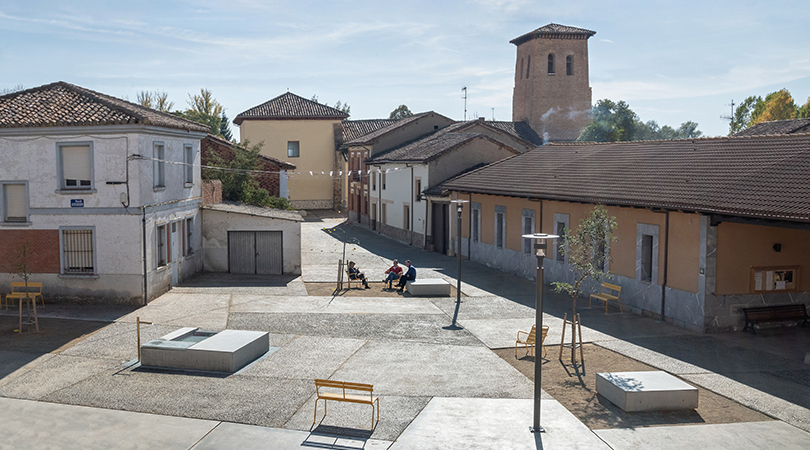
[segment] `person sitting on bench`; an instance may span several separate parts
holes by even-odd
[[[408,281],[412,281],[416,279],[416,270],[409,259],[405,263],[408,269],[405,274],[399,278],[398,288],[398,292],[402,292]]]
[[[361,280],[366,290],[370,288],[366,279],[364,273],[360,272],[358,268],[355,267],[355,263],[351,260],[348,264],[348,271],[350,279],[357,279]]]
[[[401,275],[402,275],[403,271],[402,267],[399,266],[397,259],[393,259],[393,264],[390,268],[385,271],[386,278],[382,281],[388,284],[388,289],[392,289],[392,285],[393,281],[398,280]]]

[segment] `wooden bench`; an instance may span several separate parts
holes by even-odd
[[[617,302],[622,313],[623,311],[619,297],[622,289],[620,286],[605,282],[603,282],[601,286],[601,292],[590,294],[589,301],[589,307],[592,307],[592,300],[595,298],[605,302],[605,312],[608,313],[608,302],[612,300]]]
[[[417,296],[450,296],[451,292],[451,285],[443,279],[416,279],[418,280],[407,281],[406,286],[407,291],[412,295]]]
[[[20,300],[26,297],[32,298],[35,302],[37,297],[39,297],[44,308],[44,299],[42,296],[42,292],[43,282],[28,282],[26,287],[26,282],[12,282],[12,289],[11,293],[5,295],[5,308],[8,309],[9,300]],[[25,293],[27,288],[27,294]]]
[[[536,345],[536,325],[532,325],[531,331],[529,333],[522,331],[518,331],[515,347],[515,354],[517,359],[518,345],[524,345],[527,351],[527,354],[534,356]],[[550,327],[543,324],[541,338],[541,344],[543,355],[544,357],[547,353],[546,349],[543,344],[547,336]],[[521,338],[521,335],[526,335],[526,338]]]
[[[750,327],[754,334],[756,334],[755,324],[760,323],[793,322],[802,320],[802,327],[807,323],[808,319],[806,308],[804,304],[787,304],[783,305],[772,305],[759,307],[743,308],[745,319],[745,326],[743,331],[746,331]]]
[[[367,384],[338,381],[319,379],[315,379],[316,391],[315,413],[313,423],[317,422],[317,408],[318,400],[324,399],[324,417],[327,413],[327,401],[330,400],[354,403],[370,404],[372,407],[372,430],[375,425],[374,403],[376,402],[377,406],[377,423],[379,420],[379,398],[373,395],[373,385]],[[321,392],[322,388],[339,390],[339,392],[329,391]],[[349,391],[363,392],[363,394],[355,394],[347,393],[347,389]]]

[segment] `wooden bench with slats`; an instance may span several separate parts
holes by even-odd
[[[608,302],[613,301],[617,302],[621,313],[623,312],[622,305],[619,297],[621,293],[621,286],[615,285],[604,281],[601,286],[601,292],[590,294],[589,299],[589,307],[593,306],[591,301],[595,298],[605,302],[605,312],[608,313]]]
[[[793,322],[802,321],[802,327],[807,323],[808,317],[805,304],[795,304],[773,305],[747,308],[743,308],[745,319],[745,326],[743,332],[750,328],[755,335],[756,333],[755,324],[760,323]]]
[[[375,425],[374,403],[376,402],[377,406],[377,410],[376,421],[379,422],[379,398],[373,395],[373,385],[369,384],[319,379],[315,379],[316,391],[315,413],[313,423],[317,422],[317,408],[318,400],[324,399],[324,417],[327,413],[327,403],[329,400],[354,403],[370,404],[372,407],[372,429]],[[360,392],[361,394],[346,393],[347,391]]]

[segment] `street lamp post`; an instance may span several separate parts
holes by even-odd
[[[457,249],[457,287],[457,304],[461,302],[460,297],[461,289],[461,266],[462,262],[461,245],[461,232],[462,222],[463,204],[470,202],[467,200],[461,200],[457,199],[455,200],[451,200],[451,203],[456,204],[457,212],[457,229],[456,233]]]
[[[547,245],[546,241],[559,238],[559,236],[540,233],[522,235],[523,238],[533,240],[536,253],[537,262],[536,283],[536,318],[535,322],[536,332],[536,336],[540,336],[541,342],[535,344],[535,360],[534,381],[535,385],[534,394],[534,404],[533,425],[530,429],[532,433],[541,432],[546,432],[540,425],[541,405],[541,389],[542,371],[541,358],[538,357],[538,349],[542,348],[543,308],[543,287],[544,281],[543,262]]]

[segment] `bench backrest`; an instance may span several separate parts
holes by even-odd
[[[621,291],[621,286],[605,282],[603,282],[602,285],[602,292],[600,293],[604,294],[613,295],[617,297],[620,295]]]
[[[30,293],[37,293],[41,294],[43,283],[41,282],[27,282],[28,287],[27,292]],[[12,282],[12,293],[26,293],[26,282]]]
[[[528,336],[527,335],[526,343],[531,344],[537,343],[536,342],[536,325],[532,325],[531,331],[530,332]]]
[[[329,388],[341,389],[344,396],[346,395],[346,390],[361,391],[368,392],[371,396],[373,393],[373,385],[369,384],[349,382],[337,381],[333,380],[315,379],[316,388],[316,392],[319,392],[320,387]]]
[[[787,305],[778,305],[761,307],[745,308],[743,310],[747,320],[763,321],[768,320],[775,320],[793,318],[803,318],[807,316],[805,304],[789,304]]]

